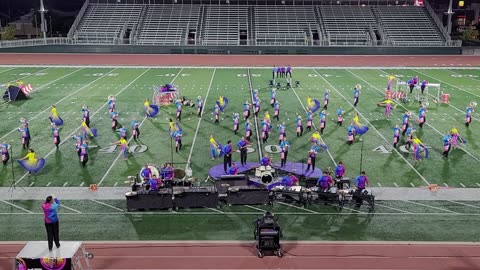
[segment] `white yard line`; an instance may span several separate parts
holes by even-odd
[[[41,70],[37,71],[33,73],[30,73],[30,75],[28,75],[21,77],[16,78],[15,75],[10,75],[12,76],[16,79],[12,80],[11,80],[6,83],[14,83],[18,80],[23,80],[23,79],[31,77],[35,75],[36,74],[41,73],[48,69],[52,68],[53,67],[48,67],[46,68],[45,68]],[[25,67],[23,68],[27,68],[29,67]],[[33,92],[36,90],[32,91]]]
[[[82,214],[82,212],[67,206],[62,203],[61,202],[60,207],[62,207],[69,210],[74,212],[78,214]]]
[[[100,186],[106,178],[110,171],[112,170],[116,163],[119,159],[121,157],[122,153],[120,152],[102,177],[100,181],[99,181],[97,185]],[[148,69],[148,70],[144,72],[135,79],[128,85],[127,85],[125,89],[127,88],[137,80],[141,77],[148,71],[151,69]],[[172,80],[171,82],[172,84],[181,73],[183,69],[183,67],[176,75]],[[139,125],[140,128],[143,124],[148,118],[146,115]],[[129,144],[133,139],[133,134],[129,139],[127,143]],[[106,105],[107,103],[103,104]]]
[[[10,68],[2,71],[0,71],[0,74],[3,73],[10,71],[16,68],[14,67]]]
[[[286,203],[282,202],[275,202],[289,207],[290,207],[302,210],[310,213],[318,214],[320,213],[309,209],[300,207]]]
[[[350,73],[355,76],[366,83],[367,84],[373,87],[373,89],[377,90],[378,92],[382,93],[382,91],[359,76],[349,70],[346,71],[350,72]],[[475,156],[466,150],[464,147],[460,146],[458,147],[463,150],[465,153],[474,159],[478,162],[480,162],[480,159],[479,159]],[[430,127],[439,134],[443,137],[444,134],[428,123],[425,125]],[[395,101],[396,104],[406,110],[409,111],[406,107],[399,102]],[[386,74],[383,70],[378,70],[385,73]],[[461,112],[463,112],[461,110],[457,109],[458,110]],[[414,113],[415,117],[417,116]]]
[[[215,212],[225,214],[225,212],[219,210],[214,208],[206,207],[205,208]]]
[[[330,151],[327,144],[324,142],[323,135],[320,137],[320,141],[324,144],[327,145],[327,153],[334,164],[336,167],[337,165],[337,164]],[[295,95],[302,106],[303,109],[306,114],[307,112],[306,107],[302,101],[301,100],[296,91],[294,87],[292,87],[292,90]],[[316,125],[315,125],[312,120],[312,125],[315,130],[317,130]]]
[[[27,209],[14,204],[6,201],[4,200],[0,200],[0,202],[2,202],[9,205],[14,207],[18,209],[20,209],[28,213],[32,214],[35,213]]]
[[[262,209],[249,205],[242,205],[249,208],[255,210],[262,212],[266,212],[267,211]]]
[[[367,118],[356,108],[353,105],[342,93],[338,90],[326,79],[315,69],[313,69],[319,76],[322,79],[344,99],[351,107],[355,111],[367,122],[372,129],[376,131],[379,136],[388,144],[392,143],[384,137],[376,128],[375,126],[371,124]],[[405,163],[414,171],[415,171],[418,176],[428,185],[430,185],[430,184],[422,174],[417,170],[415,168],[397,149],[393,148],[393,151],[398,154],[399,157],[404,160]]]
[[[108,207],[119,211],[124,212],[124,210],[122,209],[108,204],[94,199],[90,199],[90,201],[103,205]]]
[[[253,114],[255,123],[255,127],[257,140],[258,152],[259,156],[259,160],[261,160],[263,156],[262,151],[262,147],[260,137],[258,122],[258,116],[256,116],[254,112],[255,110],[253,96],[253,87],[251,79],[250,69],[247,69],[248,78],[250,93],[250,101],[252,102]]]
[[[399,209],[392,207],[377,203],[375,203],[375,207],[378,206],[379,206],[390,209],[404,213],[413,214],[412,212],[407,211]]]
[[[207,102],[208,97],[209,95],[216,71],[216,69],[214,69],[209,84],[205,98],[203,101],[203,105],[202,111],[200,116],[201,116],[198,120],[197,126],[195,132],[193,139],[192,144],[187,161],[185,169],[186,171],[189,167],[190,169],[192,154],[193,154],[194,146],[195,145],[198,134],[205,110]]]
[[[137,80],[150,70],[151,69],[148,69],[138,76],[131,82],[118,92],[114,95],[117,96],[121,93],[127,89]],[[99,109],[94,112],[91,116],[93,116],[99,113],[108,103],[106,101]],[[65,138],[71,138],[81,127],[81,126],[77,128],[66,137]],[[51,154],[55,152],[57,148],[55,147],[48,153],[44,156],[45,159],[49,157]],[[88,84],[89,85],[93,83],[103,77],[106,76],[114,70],[112,70],[107,73],[106,73],[97,79]],[[16,183],[18,183],[24,179],[27,175],[29,175],[27,171]],[[68,139],[63,141],[59,144],[62,145],[66,142],[68,142]]]
[[[450,200],[446,200],[449,202],[455,203],[457,204],[466,206],[474,208],[480,209],[480,206],[477,206],[464,203],[456,201]]]
[[[82,69],[77,69],[77,70],[50,82],[38,88],[34,91],[32,91],[32,93],[41,88],[53,83],[66,77],[71,75],[72,74],[81,70]],[[49,104],[49,107],[44,110],[40,112],[36,115],[32,117],[29,117],[28,120],[31,121],[34,119],[35,119],[41,115],[42,114],[50,110],[51,110],[51,106]],[[74,94],[81,90],[87,86],[90,84],[88,84],[84,86],[75,91],[63,98],[56,102],[55,104],[57,104]],[[17,131],[17,127],[6,134],[1,137],[0,136],[0,141],[4,139],[4,138],[12,133]],[[93,81],[94,82],[97,80]]]
[[[428,207],[430,208],[439,210],[447,212],[456,214],[460,214],[460,213],[446,209],[437,207],[424,204],[416,202],[406,200],[402,200],[402,201],[407,202],[413,204],[419,205],[424,207]]]

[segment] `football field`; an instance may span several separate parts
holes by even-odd
[[[237,112],[241,114],[244,100],[251,100],[252,89],[258,89],[263,105],[258,119],[252,118],[253,129],[252,148],[247,161],[257,162],[263,153],[269,153],[275,162],[280,161],[277,151],[278,131],[274,128],[267,143],[258,141],[257,132],[264,110],[273,115],[273,110],[269,105],[271,70],[258,68],[169,68],[81,67],[0,67],[0,83],[5,84],[20,79],[34,88],[31,99],[0,106],[2,121],[0,132],[0,142],[11,144],[15,160],[27,154],[21,147],[21,137],[17,130],[21,116],[30,119],[31,146],[38,155],[46,159],[46,167],[36,175],[27,175],[15,161],[13,166],[14,178],[11,166],[4,166],[0,172],[1,186],[9,186],[13,180],[23,187],[80,187],[95,183],[101,186],[127,186],[127,176],[137,174],[144,163],[160,164],[172,160],[178,168],[191,167],[195,177],[201,180],[207,178],[209,168],[223,160],[210,160],[208,139],[211,133],[223,145],[228,139],[237,142],[244,133],[244,126],[241,120],[238,136],[233,133],[232,113]],[[277,91],[277,98],[281,104],[280,121],[273,120],[274,127],[283,121],[287,124],[287,136],[292,146],[288,161],[305,162],[311,133],[306,133],[301,137],[295,137],[296,113],[305,117],[305,108],[308,96],[322,100],[325,89],[331,89],[326,128],[322,137],[329,150],[320,150],[317,167],[323,170],[342,160],[350,178],[358,175],[360,167],[366,171],[372,185],[386,187],[416,187],[431,184],[459,188],[480,186],[474,167],[480,165],[480,154],[477,136],[480,132],[478,112],[474,112],[471,128],[464,127],[466,104],[479,100],[480,91],[478,87],[480,71],[476,69],[333,69],[298,68],[294,70],[293,82],[299,81],[301,85],[288,90],[284,88],[285,80],[280,79],[283,88]],[[375,104],[382,101],[389,73],[406,80],[416,75],[432,83],[439,83],[443,92],[450,94],[450,104],[437,104],[432,101],[438,93],[432,87],[428,97],[429,105],[424,128],[420,130],[416,122],[419,104],[411,98],[409,103],[397,102],[389,121],[384,116],[384,109]],[[196,109],[184,106],[180,124],[183,129],[183,149],[178,153],[172,152],[172,143],[168,134],[168,118],[175,118],[175,105],[163,107],[156,119],[145,119],[143,111],[144,98],[152,98],[153,88],[170,82],[179,86],[181,95],[195,101],[198,95],[203,97],[205,106],[203,118],[197,118]],[[394,126],[401,123],[401,115],[407,110],[413,113],[411,121],[417,129],[417,136],[429,147],[429,157],[421,162],[415,162],[413,154],[403,147],[392,148]],[[134,118],[141,122],[141,136],[138,142],[130,140],[130,154],[127,162],[121,157],[120,149],[110,145],[120,137],[111,130],[107,101],[108,95],[115,95],[120,124],[130,128],[130,123]],[[81,107],[87,104],[91,111],[91,126],[98,129],[98,137],[90,142],[90,159],[85,169],[80,166],[71,136],[80,133]],[[443,134],[455,127],[468,142],[451,152],[448,159],[443,159]],[[346,144],[347,128],[355,112],[359,113],[361,122],[371,129],[351,146]],[[60,131],[62,142],[58,150],[54,146],[48,118],[51,104],[56,105],[59,114],[65,122]],[[230,101],[217,126],[213,119],[213,106],[220,95],[226,96]],[[353,110],[353,87],[359,83],[362,87],[359,105]],[[336,127],[336,110],[341,105],[345,111],[344,127]],[[317,127],[320,119],[317,113],[312,120]],[[233,156],[234,161],[239,159],[238,153]]]
[[[55,188],[86,188],[92,183],[104,187],[123,187],[128,191],[128,176],[137,174],[145,163],[161,164],[172,160],[177,168],[191,168],[198,185],[204,185],[209,168],[224,161],[210,159],[208,138],[211,134],[222,144],[229,140],[237,142],[245,132],[242,119],[238,135],[234,135],[232,116],[234,112],[242,113],[243,103],[251,98],[254,89],[258,89],[262,107],[259,119],[252,118],[253,132],[251,151],[247,161],[257,162],[264,153],[269,153],[275,163],[280,161],[277,151],[278,131],[274,128],[267,143],[258,141],[260,117],[267,109],[273,116],[273,109],[269,106],[271,70],[266,68],[113,67],[3,66],[0,70],[0,84],[14,83],[18,79],[34,88],[30,99],[0,106],[1,117],[0,142],[11,144],[14,161],[27,153],[21,147],[21,138],[18,130],[20,117],[27,117],[30,123],[31,146],[39,156],[46,158],[46,166],[37,175],[28,175],[16,162],[0,168],[0,185],[7,188],[15,181],[18,188],[11,192],[23,192],[20,188],[51,187]],[[330,89],[327,123],[322,139],[329,149],[320,151],[316,166],[323,170],[343,160],[349,177],[356,177],[361,169],[366,171],[372,185],[376,187],[419,187],[436,184],[443,188],[467,189],[480,186],[475,168],[480,165],[479,137],[479,114],[475,111],[470,129],[464,126],[466,104],[480,100],[480,71],[476,69],[423,68],[419,69],[295,68],[293,75],[293,89],[285,89],[285,79],[278,79],[283,88],[277,91],[277,98],[281,104],[280,122],[273,120],[273,126],[285,121],[291,148],[288,161],[305,163],[311,132],[296,138],[295,133],[297,112],[305,118],[305,107],[309,96],[322,101],[325,90]],[[252,220],[267,210],[276,212],[285,228],[285,238],[289,240],[414,240],[479,241],[475,230],[480,206],[477,201],[422,201],[416,200],[378,201],[374,214],[365,209],[346,208],[341,212],[328,205],[311,205],[305,208],[293,204],[277,203],[272,206],[222,206],[217,209],[181,209],[176,211],[139,212],[127,213],[124,200],[105,199],[62,200],[62,240],[251,240]],[[438,93],[432,88],[426,98],[429,103],[426,126],[420,131],[416,122],[419,104],[412,99],[407,103],[398,101],[389,120],[384,117],[384,109],[375,104],[382,100],[390,73],[405,81],[416,75],[432,83],[439,83],[443,92],[450,94],[450,104],[437,104],[432,101]],[[45,237],[39,200],[17,200],[6,197],[0,200],[0,240],[39,240]],[[176,108],[172,105],[163,107],[155,119],[145,119],[142,101],[153,96],[153,88],[167,83],[177,84],[182,96],[193,100],[202,95],[205,104],[203,117],[197,117],[195,108],[184,106],[180,125],[183,130],[183,149],[175,154],[168,132],[168,118],[175,119]],[[429,157],[421,162],[415,162],[413,154],[403,147],[392,149],[393,127],[401,124],[401,114],[411,110],[418,137],[429,147]],[[120,149],[112,145],[120,136],[111,130],[107,100],[108,95],[115,95],[120,124],[129,128],[133,119],[140,121],[141,136],[139,141],[129,140],[131,150],[127,162],[121,157]],[[91,126],[98,129],[98,137],[90,141],[90,159],[85,168],[80,165],[72,137],[80,132],[81,107],[89,105]],[[455,127],[468,142],[451,152],[448,159],[443,159],[443,134]],[[370,130],[352,145],[346,145],[347,127],[356,111],[360,116],[360,122],[368,126]],[[49,119],[51,104],[56,104],[59,115],[65,120],[60,132],[62,142],[58,150],[54,147]],[[230,100],[218,125],[214,123],[213,106],[221,94]],[[336,110],[340,106],[346,111],[344,127],[336,127]],[[353,109],[353,87],[359,83],[362,87],[359,105]],[[318,113],[313,119],[315,126],[319,125]],[[232,160],[239,161],[237,152]]]

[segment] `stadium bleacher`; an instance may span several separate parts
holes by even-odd
[[[75,32],[74,38],[77,43],[87,43],[155,45],[184,45],[225,46],[253,45],[304,46],[373,46],[377,45],[390,46],[446,46],[446,36],[435,22],[426,8],[415,6],[359,5],[249,5],[151,4],[89,4]]]

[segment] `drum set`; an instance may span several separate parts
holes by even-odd
[[[255,169],[255,177],[259,178],[263,184],[269,184],[274,181],[275,169],[268,165],[266,166],[260,166]]]

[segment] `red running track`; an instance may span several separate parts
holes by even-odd
[[[247,67],[254,66],[291,65],[295,67],[308,67],[312,66],[321,67],[365,67],[369,66],[376,67],[387,66],[391,67],[416,66],[462,67],[475,66],[480,66],[480,56],[467,56],[451,55],[443,56],[439,55],[425,56],[330,56],[308,55],[192,55],[168,55],[124,54],[12,54],[4,53],[0,55],[0,64],[37,65],[49,64],[50,65],[129,65],[133,66],[137,65],[154,66],[242,66]]]
[[[471,270],[480,269],[480,245],[454,243],[450,244],[440,243],[361,243],[314,243],[310,242],[288,243],[283,245],[286,255],[282,258],[267,256],[261,259],[256,257],[256,250],[253,243],[243,243],[181,242],[175,243],[169,242],[161,243],[143,242],[128,243],[130,242],[108,243],[92,242],[83,244],[87,251],[94,254],[95,258],[91,262],[93,269],[209,269],[350,269],[386,269],[405,270],[409,269],[436,270]],[[0,269],[11,269],[15,255],[23,248],[23,244],[0,245]]]

